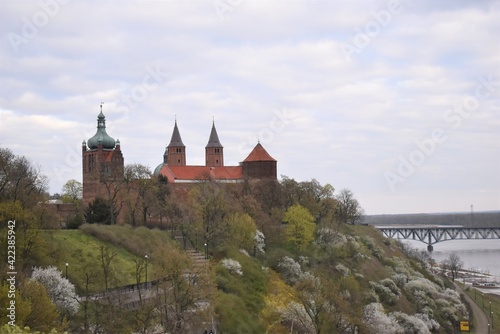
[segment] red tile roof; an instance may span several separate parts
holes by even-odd
[[[260,143],[258,143],[254,148],[250,154],[248,156],[243,162],[262,161],[276,161],[275,159],[270,156]]]
[[[198,166],[171,166],[163,165],[160,171],[160,173],[168,178],[169,182],[207,180],[211,179],[220,180],[239,180],[243,179],[243,170],[241,166],[222,166],[218,167]]]

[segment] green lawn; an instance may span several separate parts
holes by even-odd
[[[114,254],[111,264],[111,274],[108,280],[108,286],[113,287],[136,283],[136,261],[139,259],[143,260],[145,254],[149,254],[148,259],[148,280],[153,279],[154,263],[153,250],[161,245],[166,245],[171,248],[174,244],[168,232],[141,228],[136,229],[120,226],[93,226],[91,231],[84,232],[80,230],[54,230],[41,232],[46,245],[39,256],[39,265],[44,266],[52,265],[58,267],[66,276],[66,263],[68,263],[67,272],[69,280],[74,283],[79,293],[84,294],[86,279],[90,280],[89,291],[94,292],[104,290],[105,286],[101,247],[107,247],[110,254]],[[143,270],[141,281],[145,280],[145,275]]]

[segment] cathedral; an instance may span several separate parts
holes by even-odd
[[[224,166],[224,148],[219,139],[217,131],[213,122],[205,150],[205,165],[186,165],[186,147],[183,143],[176,119],[170,142],[166,148],[163,157],[163,162],[157,166],[153,173],[155,177],[163,176],[172,184],[207,181],[235,183],[242,182],[246,179],[277,179],[277,161],[269,155],[269,154],[259,142],[244,160],[237,166]],[[124,159],[121,148],[120,141],[113,138],[106,133],[106,120],[102,109],[97,118],[97,130],[95,135],[82,143],[83,200],[85,207],[97,197],[110,198],[118,192],[117,186],[124,178]]]

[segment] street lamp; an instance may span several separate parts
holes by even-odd
[[[206,243],[204,243],[205,251],[205,259],[208,259],[208,244]]]
[[[66,261],[65,265],[66,269],[65,274],[66,278],[65,276],[66,280],[68,277],[68,267],[69,265]]]
[[[145,276],[146,288],[147,286],[148,277],[147,279],[148,268],[148,255],[145,255],[145,259],[146,263],[145,268]]]
[[[491,300],[489,303],[489,311],[491,314]]]
[[[482,306],[484,310],[484,293],[482,293]]]
[[[491,328],[495,328],[494,327],[493,312],[490,312],[491,320]]]

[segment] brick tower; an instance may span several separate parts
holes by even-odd
[[[83,183],[83,203],[85,207],[97,197],[101,197],[105,198],[104,189],[104,184],[107,182],[119,181],[123,180],[124,174],[124,160],[119,140],[115,140],[106,133],[106,122],[104,114],[102,112],[102,103],[101,105],[101,111],[98,116],[97,121],[97,133],[87,141],[82,143],[82,161]]]
[[[213,124],[210,135],[208,143],[205,148],[206,154],[206,166],[211,167],[224,166],[223,157],[223,147],[220,142],[218,136],[215,126],[214,121]]]
[[[167,147],[164,154],[164,163],[170,166],[186,166],[186,148],[182,141],[179,130],[178,131],[177,121],[175,121],[174,129],[172,135],[170,143]]]

